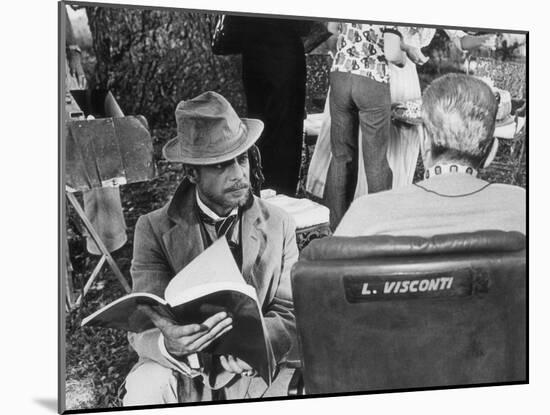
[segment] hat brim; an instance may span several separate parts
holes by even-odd
[[[246,138],[240,146],[225,154],[221,154],[215,157],[193,157],[192,155],[184,153],[181,148],[178,137],[173,138],[166,143],[162,150],[163,157],[168,161],[173,162],[178,162],[195,165],[208,165],[215,164],[230,160],[247,151],[259,138],[264,128],[264,123],[260,120],[255,119],[241,118],[242,122],[247,126],[247,134]]]

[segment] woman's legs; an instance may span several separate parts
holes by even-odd
[[[330,136],[332,157],[328,171],[324,196],[325,204],[330,210],[330,224],[333,231],[352,202],[356,184],[357,172],[357,145],[358,123],[357,109],[351,98],[351,74],[340,72],[332,72],[330,76],[331,87],[330,94],[330,105],[331,125]]]
[[[391,109],[389,85],[356,75],[353,75],[352,97],[359,110],[359,118],[362,135],[363,157],[369,193],[373,193],[390,189],[392,185],[392,173],[387,160],[386,155],[390,134],[390,125]]]

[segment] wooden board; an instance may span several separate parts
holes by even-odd
[[[66,143],[66,184],[73,189],[83,191],[93,188],[119,185],[149,180],[155,177],[155,167],[153,161],[153,150],[151,138],[143,117],[104,118],[91,120],[76,120],[67,122],[65,131]]]

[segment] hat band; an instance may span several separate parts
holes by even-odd
[[[192,158],[199,159],[222,157],[233,152],[246,142],[248,130],[247,126],[241,121],[239,125],[239,130],[237,135],[226,141],[234,141],[234,145],[220,152],[219,150],[211,153],[208,153],[204,146],[205,145],[197,146],[184,147],[184,138],[178,133],[179,148],[180,146],[180,153],[184,156]]]

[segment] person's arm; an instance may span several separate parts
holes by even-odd
[[[339,33],[339,23],[337,22],[328,22],[327,26],[327,30],[334,35],[338,35]]]
[[[339,33],[339,23],[337,22],[328,22],[327,25],[327,30],[333,35],[325,41],[328,48],[328,54],[334,59],[336,55],[337,51],[337,44]]]
[[[163,297],[165,288],[172,276],[172,272],[160,248],[156,242],[156,238],[149,220],[145,215],[138,219],[135,227],[134,248],[131,270],[133,292],[149,292]],[[171,368],[185,374],[190,374],[190,368],[182,362],[178,365],[162,352],[159,343],[161,332],[156,328],[140,333],[128,333],[129,343],[139,356],[155,361],[163,366]]]
[[[496,44],[496,34],[474,35],[469,35],[465,32],[460,30],[455,30],[445,29],[445,32],[450,39],[459,49],[464,50],[471,50],[476,49],[481,47],[494,48]]]
[[[202,324],[180,325],[162,316],[151,307],[142,306],[140,310],[149,316],[157,328],[140,333],[129,333],[128,337],[131,345],[139,356],[152,360],[166,367],[176,370],[185,375],[198,375],[199,373],[192,370],[187,363],[189,356],[205,349],[211,342],[231,329],[231,319],[221,312],[205,320]],[[135,228],[134,251],[131,270],[134,292],[149,292],[160,296],[164,296],[164,290],[173,274],[147,216],[139,218]]]
[[[422,53],[420,48],[407,44],[401,39],[401,49],[414,64],[418,65],[422,65],[430,59]]]
[[[402,38],[398,32],[393,30],[384,30],[383,34],[384,44],[384,54],[387,62],[391,63],[399,67],[404,67],[406,60],[406,56],[402,48]]]
[[[461,46],[463,50],[469,50],[476,49],[482,47],[486,47],[492,49],[495,47],[496,38],[496,34],[487,34],[485,35],[481,35],[477,36],[467,35],[461,38]]]
[[[65,11],[66,29],[65,33],[66,39],[66,57],[69,69],[69,73],[77,80],[78,86],[83,90],[86,86],[86,79],[81,60],[81,50],[76,41],[73,28],[65,5],[64,13]]]

